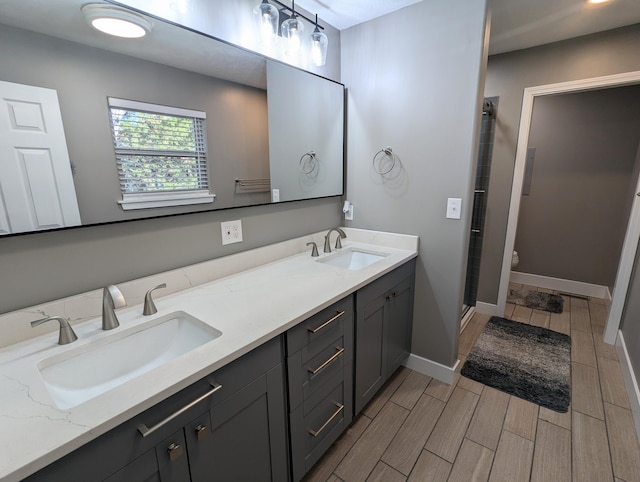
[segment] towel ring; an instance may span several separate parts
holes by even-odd
[[[396,157],[391,147],[387,147],[378,151],[374,156],[372,162],[373,167],[376,172],[381,175],[385,175],[391,172],[395,166],[396,162]],[[391,161],[389,169],[382,169],[383,161],[388,157]]]
[[[301,172],[306,175],[310,175],[311,174],[318,169],[318,160],[316,156],[316,152],[312,150],[303,155],[300,159],[299,163]]]

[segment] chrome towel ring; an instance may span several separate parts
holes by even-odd
[[[319,162],[316,156],[316,152],[312,150],[301,156],[299,163],[301,172],[306,175],[310,175],[319,169]]]
[[[377,173],[381,175],[385,175],[389,173],[394,169],[396,162],[396,156],[393,152],[392,147],[387,147],[378,151],[373,157],[372,164],[374,169]]]

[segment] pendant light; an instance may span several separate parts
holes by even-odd
[[[285,48],[285,54],[287,55],[294,56],[299,54],[302,48],[302,35],[304,31],[304,25],[295,12],[295,0],[292,0],[291,17],[288,19],[282,22],[281,29],[282,37],[284,38],[286,43]]]
[[[276,7],[272,5],[266,0],[262,0],[262,2],[255,7],[253,11],[258,17],[261,37],[264,43],[274,42],[277,35],[279,18],[279,13]]]
[[[315,20],[315,27],[314,31],[311,35],[311,60],[315,66],[321,66],[325,65],[326,61],[328,43],[328,39],[327,35],[320,31],[318,25],[318,18],[316,13]]]

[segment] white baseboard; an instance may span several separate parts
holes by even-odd
[[[453,367],[449,367],[414,354],[410,354],[406,361],[402,364],[406,367],[428,376],[429,376],[447,384],[452,384],[455,380],[456,371],[458,370],[460,362],[458,359]]]
[[[583,296],[601,298],[611,300],[611,295],[608,287],[599,285],[538,275],[512,271],[510,275],[510,282],[565,292]]]
[[[639,440],[640,438],[640,391],[637,379],[634,372],[633,367],[629,358],[622,332],[619,330],[616,344],[618,355],[630,403],[636,430]]]
[[[476,312],[483,314],[494,316],[504,316],[504,312],[501,313],[496,304],[492,304],[481,302],[476,302],[475,308]]]

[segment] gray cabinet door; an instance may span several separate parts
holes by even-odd
[[[283,374],[282,366],[278,365],[267,373],[259,377],[221,403],[214,406],[209,412],[185,427],[191,472],[191,480],[195,482],[224,481],[287,481],[288,471],[286,453],[286,431]],[[207,426],[210,433],[202,434],[203,426]],[[255,367],[258,372],[261,367]]]
[[[402,363],[406,359],[410,352],[412,329],[412,320],[414,297],[414,280],[413,275],[395,286],[389,295],[388,304],[388,316],[386,334],[387,344],[386,357],[387,373],[389,377]]]
[[[412,260],[356,292],[356,315],[355,338],[356,342],[355,373],[354,414],[358,414],[406,358],[410,352],[411,341],[415,277],[415,260]]]
[[[385,295],[380,295],[361,307],[356,316],[356,365],[354,405],[355,413],[359,413],[366,404],[381,387],[385,380],[385,368],[386,362],[384,354],[385,344],[385,312],[387,308]]]

